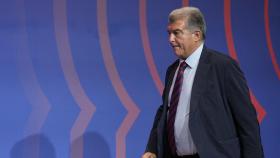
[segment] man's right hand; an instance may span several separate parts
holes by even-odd
[[[155,154],[150,152],[147,152],[143,154],[142,157],[143,158],[157,158]]]

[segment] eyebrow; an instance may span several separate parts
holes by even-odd
[[[182,32],[184,30],[182,29],[176,29],[174,30],[167,30],[168,33],[178,31]]]

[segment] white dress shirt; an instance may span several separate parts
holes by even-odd
[[[186,62],[188,65],[185,70],[184,72],[184,76],[181,93],[180,94],[177,110],[175,119],[174,130],[175,139],[177,150],[177,154],[180,156],[185,155],[189,155],[197,153],[197,150],[193,141],[189,128],[189,118],[190,104],[191,92],[194,79],[199,61],[201,55],[202,49],[204,44],[203,43],[184,61],[185,60],[180,60],[180,64],[182,62]],[[169,107],[170,105],[171,95],[172,93],[177,74],[178,73],[179,65],[175,73],[169,94]]]

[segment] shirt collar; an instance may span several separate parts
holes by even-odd
[[[180,63],[185,61],[191,69],[196,67],[198,64],[202,51],[204,44],[203,42],[188,58],[184,60],[180,59]]]

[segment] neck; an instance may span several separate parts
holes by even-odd
[[[194,45],[193,49],[192,49],[190,54],[186,54],[188,55],[179,59],[181,59],[184,60],[188,58],[189,56],[195,52],[195,49],[196,51],[199,47],[203,42],[204,41],[197,41]]]

